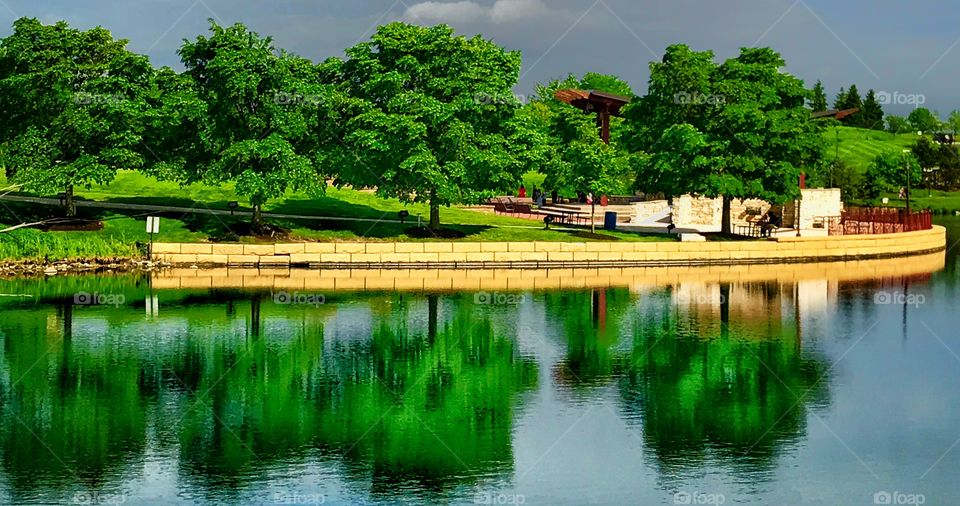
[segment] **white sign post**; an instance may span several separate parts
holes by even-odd
[[[155,234],[159,233],[160,225],[160,218],[151,216],[147,217],[146,226],[146,231],[150,236],[150,244],[148,250],[148,260],[152,260],[153,238]]]

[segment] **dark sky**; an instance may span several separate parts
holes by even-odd
[[[788,71],[812,85],[818,78],[824,81],[831,103],[838,88],[855,82],[863,93],[873,88],[894,102],[921,103],[945,116],[960,105],[955,93],[960,55],[960,2],[945,0],[896,1],[881,0],[361,0],[338,2],[323,0],[279,0],[258,2],[235,0],[0,0],[0,34],[6,35],[13,20],[22,16],[36,17],[47,23],[63,19],[82,29],[101,24],[119,37],[130,39],[131,49],[148,54],[156,64],[178,66],[176,51],[182,40],[207,31],[207,17],[224,24],[240,21],[264,35],[272,35],[279,46],[315,60],[342,54],[343,49],[369,36],[375,25],[399,19],[426,24],[447,22],[466,35],[481,34],[508,48],[522,50],[524,62],[518,93],[528,94],[535,83],[574,73],[592,71],[620,75],[639,93],[645,92],[649,62],[660,57],[666,45],[683,42],[697,49],[713,49],[720,60],[735,55],[741,46],[770,46],[785,56]],[[887,112],[908,114],[910,105],[887,106]]]

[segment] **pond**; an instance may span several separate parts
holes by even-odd
[[[384,291],[367,288],[287,291],[269,287],[162,288],[143,275],[0,280],[0,503],[144,504],[193,503],[317,504],[426,503],[487,504],[859,504],[956,503],[960,494],[960,307],[956,251],[927,264],[913,259],[870,261],[850,269],[816,265],[730,268],[706,275],[676,276],[660,268],[639,281],[593,283],[585,277],[579,288],[488,291]],[[960,239],[960,222],[949,218],[950,245]]]

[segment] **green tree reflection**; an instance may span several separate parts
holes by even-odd
[[[159,445],[173,445],[182,478],[210,492],[242,488],[263,479],[265,472],[317,458],[339,460],[347,472],[371,477],[373,493],[388,493],[398,482],[420,482],[439,490],[483,476],[509,474],[513,463],[511,436],[518,394],[537,385],[536,361],[519,355],[513,338],[496,334],[489,320],[476,316],[466,298],[390,296],[389,312],[383,310],[385,298],[349,300],[355,325],[329,339],[325,330],[329,316],[338,314],[335,305],[303,308],[273,304],[266,294],[224,301],[232,293],[204,299],[196,296],[163,308],[157,318],[145,326],[143,308],[74,308],[70,301],[19,306],[0,319],[0,336],[3,340],[2,408],[0,442],[5,473],[16,490],[26,493],[44,488],[62,490],[80,481],[88,490],[118,479],[146,454],[150,434],[159,434]]]
[[[2,433],[3,463],[6,475],[13,480],[15,489],[24,489],[39,478],[62,484],[77,481],[90,488],[95,488],[121,472],[123,461],[141,455],[145,445],[145,403],[141,371],[135,351],[122,345],[119,337],[106,337],[103,341],[93,342],[75,334],[73,327],[74,302],[66,299],[54,310],[5,311],[0,324],[0,334],[4,339],[4,373],[2,383]]]
[[[775,467],[775,458],[785,446],[797,441],[805,435],[808,406],[827,403],[829,367],[820,356],[802,351],[800,336],[789,327],[754,321],[754,326],[771,326],[782,330],[780,335],[740,337],[731,328],[729,307],[722,309],[719,329],[716,334],[698,334],[696,329],[684,329],[675,312],[665,307],[658,315],[651,311],[633,327],[633,350],[621,382],[623,410],[630,416],[642,420],[644,444],[652,450],[658,463],[666,469],[700,467],[710,459],[747,472],[763,472]]]

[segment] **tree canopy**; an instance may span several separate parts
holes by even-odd
[[[677,194],[688,193],[710,197],[723,197],[723,231],[730,233],[730,199],[735,198],[760,198],[777,203],[799,197],[798,180],[802,168],[813,168],[821,162],[823,140],[805,105],[809,94],[800,80],[780,70],[785,62],[776,52],[766,48],[746,48],[736,57],[717,65],[712,51],[697,52],[684,45],[669,46],[661,62],[651,64],[650,93],[627,109],[626,116],[632,130],[631,145],[649,155],[638,176],[640,187]],[[704,100],[678,102],[674,98],[682,94],[701,96]]]
[[[340,171],[338,184],[375,188],[379,195],[411,202],[428,202],[430,206],[430,228],[438,229],[440,207],[463,203],[473,203],[513,187],[519,179],[525,165],[514,156],[510,142],[516,111],[520,105],[512,90],[518,79],[520,67],[520,53],[507,51],[484,38],[455,36],[451,28],[443,25],[428,28],[401,23],[380,26],[369,42],[363,42],[347,50],[346,61],[328,63],[336,74],[340,92],[361,102],[352,104],[356,114],[345,122],[342,148],[335,159]]]
[[[113,179],[118,169],[137,169],[142,167],[142,122],[145,106],[144,97],[154,71],[147,58],[126,49],[127,41],[114,39],[110,32],[99,27],[84,31],[71,28],[64,22],[44,26],[37,19],[21,18],[14,23],[13,34],[0,41],[0,107],[6,114],[0,130],[3,162],[15,181],[29,190],[44,193],[64,191],[67,215],[74,215],[73,190],[76,185],[105,184]]]
[[[936,114],[925,108],[921,107],[915,109],[908,115],[907,120],[913,129],[923,132],[932,132],[940,129],[940,121]]]
[[[317,126],[324,108],[324,85],[320,82],[317,68],[310,61],[275,48],[270,37],[262,37],[239,24],[223,28],[211,20],[210,37],[200,36],[192,41],[186,41],[179,52],[187,74],[192,79],[206,112],[198,131],[201,142],[193,144],[200,151],[190,156],[196,162],[185,174],[186,180],[213,183],[235,181],[238,194],[247,195],[254,210],[253,228],[261,228],[260,208],[269,199],[281,196],[290,188],[321,193],[325,187],[317,163]]]

